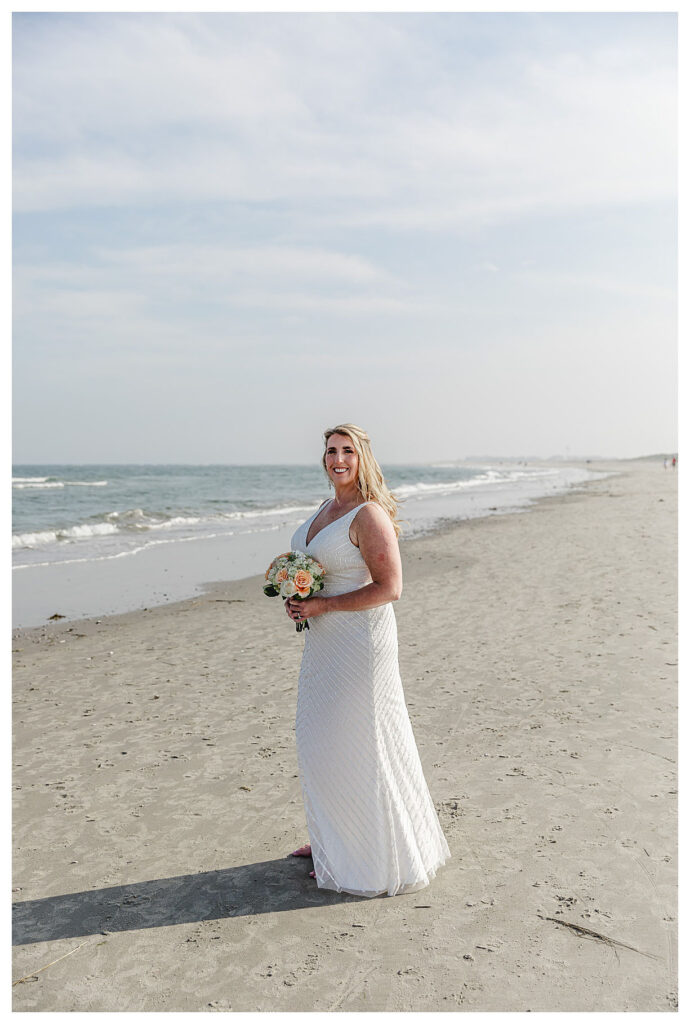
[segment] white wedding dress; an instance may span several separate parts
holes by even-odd
[[[296,737],[299,772],[317,886],[368,897],[413,892],[426,886],[451,855],[425,780],[404,697],[398,662],[397,625],[391,602],[365,611],[332,611],[309,620],[299,679],[296,718]],[[361,551],[350,540],[349,529],[361,505],[321,529],[307,545],[307,532],[320,509],[294,532],[290,548],[307,552],[325,567],[323,596],[346,593],[372,581]]]

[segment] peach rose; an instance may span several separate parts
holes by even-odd
[[[279,584],[284,581],[288,578],[287,568],[283,566],[278,572],[275,577],[275,583]]]
[[[298,591],[303,592],[308,592],[313,582],[313,577],[307,570],[299,569],[295,574],[293,578]]]

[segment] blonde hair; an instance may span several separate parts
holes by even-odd
[[[372,452],[370,439],[365,430],[351,423],[345,423],[324,431],[325,448],[322,458],[322,465],[327,474],[326,461],[326,454],[329,438],[334,434],[341,434],[349,437],[359,458],[357,483],[359,492],[365,500],[377,502],[389,515],[397,537],[401,535],[401,527],[398,518],[398,508],[400,501],[388,488],[379,465]],[[329,476],[329,485],[333,485]]]

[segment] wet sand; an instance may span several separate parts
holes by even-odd
[[[279,603],[262,597],[258,577],[216,586],[203,597],[136,613],[15,631],[13,755],[15,950],[13,1002],[16,1011],[446,1011],[669,1011],[676,1008],[676,762],[676,474],[651,461],[610,464],[620,475],[586,484],[577,493],[542,500],[529,511],[453,525],[435,535],[403,543],[404,595],[396,605],[403,684],[425,774],[453,855],[428,888],[408,896],[368,900],[320,889],[307,877],[310,861],[286,857],[306,836],[294,745],[294,711],[302,642]]]

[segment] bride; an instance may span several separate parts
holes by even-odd
[[[291,855],[312,857],[318,887],[370,897],[413,892],[429,884],[450,853],[427,786],[406,707],[398,663],[397,626],[392,604],[402,594],[402,571],[398,543],[397,501],[388,489],[365,431],[349,422],[327,430],[322,465],[336,493],[294,532],[290,548],[307,552],[325,567],[324,590],[307,600],[287,599],[284,607],[293,621],[309,620],[299,679],[296,718],[296,745],[309,842]]]

